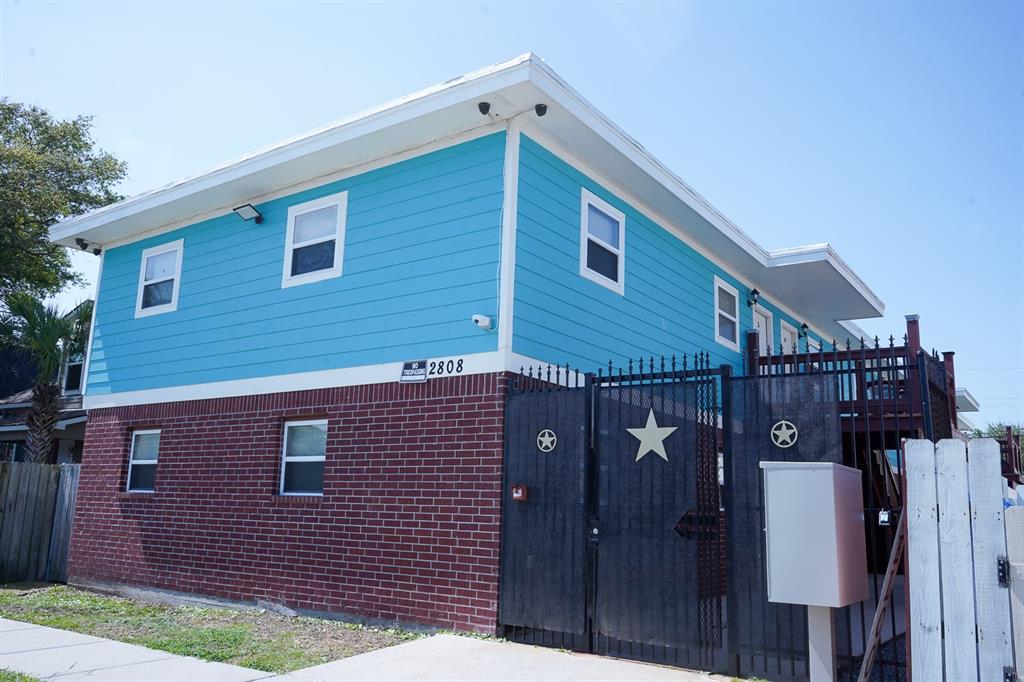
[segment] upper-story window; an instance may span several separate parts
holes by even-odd
[[[158,314],[176,310],[178,301],[179,285],[183,252],[183,239],[150,248],[142,252],[140,271],[137,295],[136,317]]]
[[[341,275],[347,207],[347,191],[289,207],[288,213],[286,241],[282,286],[286,287],[318,281]]]
[[[84,362],[84,357],[81,352],[69,354],[63,370],[62,391],[65,394],[76,394],[81,392],[81,386]]]
[[[716,276],[714,280],[715,292],[714,298],[715,308],[715,340],[733,350],[739,351],[739,295],[737,289]]]
[[[609,204],[583,188],[581,202],[580,271],[581,275],[620,294],[624,294],[624,285],[625,215]]]

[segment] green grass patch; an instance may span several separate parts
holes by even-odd
[[[43,625],[140,645],[173,653],[276,673],[284,673],[396,644],[419,636],[402,630],[379,629],[341,622],[301,617],[289,617],[262,611],[207,607],[159,605],[99,594],[65,586],[25,587],[7,586],[0,589],[0,617]]]

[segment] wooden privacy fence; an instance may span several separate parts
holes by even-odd
[[[912,680],[959,682],[1013,680],[1014,658],[1012,642],[1006,535],[1003,500],[1005,487],[998,443],[992,439],[976,439],[967,443],[949,438],[935,444],[926,440],[909,440],[906,445],[908,562],[910,601],[910,659]]]
[[[0,582],[43,581],[65,582],[67,577],[67,562],[80,466],[72,464],[56,465],[0,462]]]

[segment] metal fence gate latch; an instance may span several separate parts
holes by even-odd
[[[997,572],[999,585],[1003,587],[1009,587],[1010,581],[1010,567],[1008,559],[1005,557],[999,557],[997,560]]]
[[[1003,682],[1017,682],[1018,677],[1014,668],[1008,667],[1004,667],[1003,674]]]

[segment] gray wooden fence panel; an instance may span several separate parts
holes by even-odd
[[[982,680],[1001,679],[1004,669],[1013,667],[1013,659],[1009,602],[1009,591],[998,582],[997,562],[1007,556],[1003,500],[1005,484],[1002,474],[999,444],[993,439],[974,439],[968,443],[968,459],[972,541],[973,551],[979,675]]]
[[[61,489],[62,467],[54,465],[0,462],[0,582],[43,581],[51,574],[50,565],[62,573],[66,572],[62,566],[66,564],[67,542],[70,536],[55,544],[53,536],[58,495]],[[73,489],[77,489],[77,465],[67,476],[68,497],[73,505]],[[53,548],[62,556],[63,564],[59,565],[49,559]],[[68,522],[62,522],[60,526],[62,534]],[[66,514],[66,506],[60,506],[60,513]]]
[[[80,470],[80,464],[63,464],[61,468],[60,482],[54,512],[53,528],[50,540],[49,559],[46,572],[46,581],[67,582],[67,565]]]
[[[941,583],[935,455],[934,444],[925,440],[908,440],[906,446],[908,537],[908,564],[910,590],[911,669],[916,680],[943,680],[942,618],[940,597]]]
[[[936,445],[936,466],[938,491],[939,529],[944,636],[944,656],[946,679],[951,682],[977,682],[976,616],[973,590],[974,576],[971,540],[970,513],[966,446],[961,440],[941,439]]]

